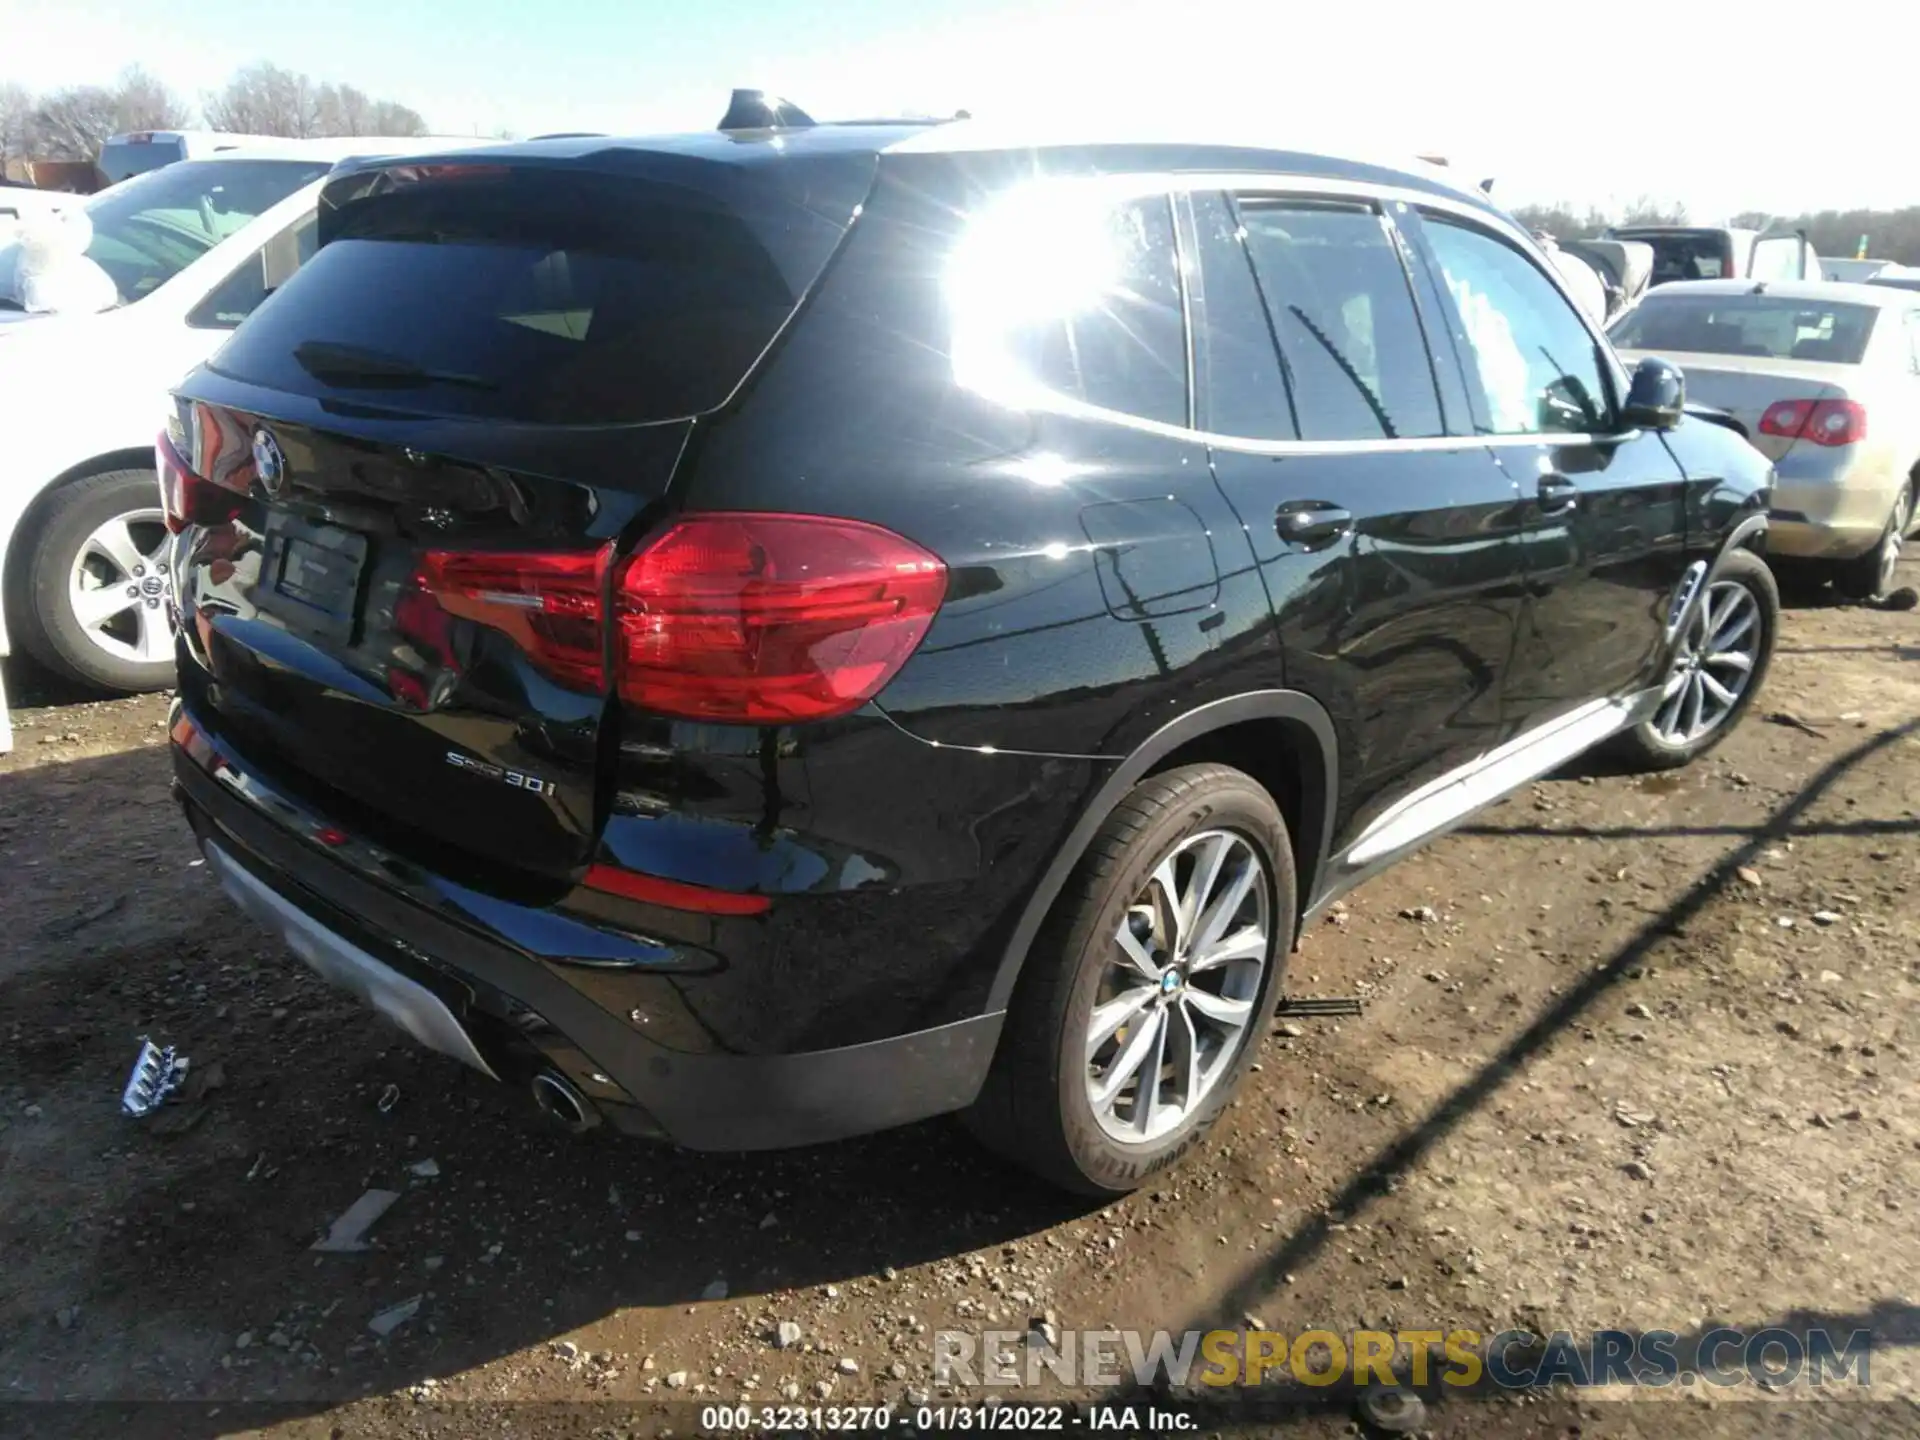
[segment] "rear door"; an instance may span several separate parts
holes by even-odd
[[[332,182],[321,200],[319,248],[182,388],[181,431],[191,469],[236,501],[183,536],[184,696],[198,717],[253,762],[372,834],[392,833],[456,871],[461,858],[559,878],[586,858],[600,819],[598,763],[608,708],[606,594],[613,557],[660,508],[695,415],[718,406],[741,382],[832,252],[871,180],[867,168],[815,176],[804,207],[728,173],[703,192],[699,166],[680,166],[673,184],[565,165],[442,162],[361,172]]]
[[[1289,683],[1320,698],[1343,733],[1339,835],[1343,842],[1407,794],[1492,747],[1500,736],[1502,686],[1513,641],[1523,566],[1518,492],[1472,429],[1449,349],[1437,371],[1428,336],[1446,343],[1435,296],[1409,264],[1397,231],[1379,201],[1250,187],[1235,194],[1195,193],[1191,203],[1200,259],[1196,357],[1215,474],[1245,525],[1276,610]]]
[[[1528,729],[1594,700],[1619,694],[1647,682],[1660,653],[1669,605],[1685,565],[1685,476],[1658,434],[1621,430],[1616,375],[1601,341],[1539,264],[1507,236],[1455,214],[1432,211],[1421,213],[1418,230],[1443,280],[1466,345],[1473,400],[1500,463],[1519,488],[1524,509],[1528,600],[1507,693],[1516,724]]]

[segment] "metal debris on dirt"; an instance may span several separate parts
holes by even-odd
[[[385,1339],[401,1326],[417,1316],[423,1302],[423,1296],[417,1295],[383,1310],[374,1315],[368,1323],[368,1329],[377,1336]]]
[[[425,1179],[437,1178],[441,1172],[436,1160],[432,1158],[426,1158],[411,1164],[406,1167],[409,1173],[416,1178]]]
[[[141,1047],[122,1096],[122,1110],[129,1116],[141,1118],[160,1108],[187,1077],[191,1063],[189,1057],[179,1055],[173,1046],[158,1047],[147,1037],[142,1037]]]
[[[1426,1405],[1414,1391],[1396,1387],[1372,1386],[1361,1396],[1358,1407],[1362,1420],[1380,1431],[1396,1434],[1410,1433],[1421,1428],[1426,1421]]]
[[[400,1197],[399,1192],[380,1189],[369,1189],[332,1223],[327,1234],[310,1247],[312,1251],[323,1253],[361,1253],[371,1248],[365,1237],[367,1232]]]
[[[384,1088],[377,1102],[377,1108],[380,1114],[390,1113],[396,1106],[401,1096],[400,1087],[394,1083],[388,1083]]]

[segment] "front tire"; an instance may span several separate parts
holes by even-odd
[[[1127,1193],[1176,1163],[1206,1135],[1245,1077],[1279,994],[1296,915],[1295,871],[1285,821],[1269,793],[1246,774],[1223,765],[1197,763],[1145,779],[1109,816],[1048,917],[1016,990],[992,1071],[966,1123],[987,1145],[1063,1188],[1103,1198]]]
[[[1670,665],[1659,705],[1648,719],[1622,734],[1614,747],[1622,759],[1639,770],[1680,768],[1711,749],[1738,725],[1765,681],[1778,631],[1780,600],[1775,577],[1764,561],[1751,551],[1736,550],[1725,557]]]
[[[175,682],[174,648],[167,607],[167,537],[154,474],[148,470],[116,470],[72,480],[44,498],[21,529],[14,551],[23,561],[10,569],[6,599],[10,619],[24,649],[45,667],[69,679],[101,690],[130,693],[166,688]]]

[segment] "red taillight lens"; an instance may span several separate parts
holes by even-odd
[[[1814,405],[1806,423],[1803,438],[1824,446],[1840,446],[1864,440],[1867,434],[1867,417],[1865,407],[1852,400],[1822,400]]]
[[[170,533],[179,534],[189,525],[218,525],[232,520],[238,515],[245,497],[196,475],[181,458],[170,437],[163,433],[156,441],[155,462],[166,527]]]
[[[1799,438],[1815,402],[1806,400],[1775,401],[1762,415],[1759,425],[1761,433],[1784,438]]]
[[[445,631],[431,618],[430,607],[505,632],[543,673],[571,688],[597,690],[604,685],[602,609],[602,585],[609,549],[575,552],[426,552],[412,590],[396,606],[396,623],[403,632],[443,649]]]
[[[1761,433],[1786,438],[1804,438],[1814,443],[1829,446],[1839,446],[1863,440],[1867,433],[1867,418],[1864,406],[1853,400],[1800,400],[1775,401],[1763,414],[1759,426]]]
[[[626,562],[614,587],[616,686],[623,701],[662,714],[728,723],[775,724],[816,720],[850,712],[884,688],[920,643],[946,593],[946,570],[939,558],[888,530],[860,522],[816,516],[739,513],[687,516]]]

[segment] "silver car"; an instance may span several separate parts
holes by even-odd
[[[1778,470],[1767,549],[1771,555],[1818,564],[1844,594],[1869,599],[1890,587],[1903,542],[1913,526],[1920,479],[1920,294],[1885,286],[1803,281],[1718,280],[1674,283],[1656,289],[1612,326],[1610,335],[1630,366],[1643,354],[1659,354],[1684,368],[1688,401],[1730,412]]]

